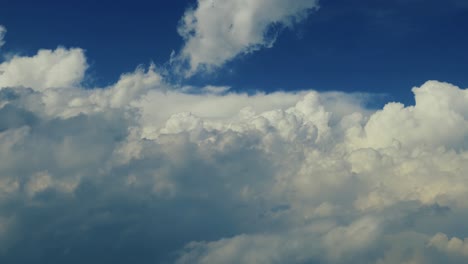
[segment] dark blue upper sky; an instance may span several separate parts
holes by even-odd
[[[229,85],[238,90],[287,90],[308,89],[375,92],[389,94],[390,99],[412,104],[411,88],[431,79],[450,82],[463,87],[468,87],[468,2],[464,0],[437,1],[433,0],[367,0],[359,1],[337,0],[322,0],[320,9],[303,22],[296,26],[294,31],[283,30],[273,48],[263,50],[235,59],[213,74],[193,77],[183,84],[203,85],[207,84]],[[177,32],[178,22],[187,7],[196,3],[192,0],[161,1],[137,0],[130,1],[52,0],[37,1],[29,0],[2,0],[0,11],[0,24],[7,28],[6,45],[2,48],[3,52],[9,52],[32,55],[40,48],[55,48],[59,45],[67,47],[80,47],[85,49],[90,65],[88,82],[97,85],[106,85],[115,82],[121,73],[133,71],[137,65],[152,62],[161,65],[168,61],[171,51],[181,49],[183,41]]]

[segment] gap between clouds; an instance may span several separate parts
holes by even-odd
[[[273,47],[277,35],[283,28],[291,28],[297,23],[307,18],[312,11],[319,8],[318,0],[297,0],[292,2],[285,0],[251,0],[247,1],[241,0],[197,0],[196,6],[187,10],[182,17],[177,30],[184,41],[182,49],[177,53],[173,52],[169,62],[171,74],[180,75],[190,77],[199,72],[211,72],[240,55],[254,52],[260,49]],[[68,76],[61,76],[60,69],[67,65],[56,65],[56,72],[50,72],[51,76],[42,76],[41,68],[29,73],[31,77],[30,81],[49,82],[47,86],[64,86],[81,78],[82,69],[87,65],[81,65],[73,71],[67,72]],[[14,80],[16,75],[13,64],[8,72],[1,78],[9,80],[1,82],[3,86],[10,85],[17,85]],[[68,61],[60,61],[67,64],[72,60],[82,60],[80,52],[77,50],[69,55]],[[0,48],[4,43],[3,38],[6,32],[6,28],[0,25]],[[55,56],[47,56],[48,59],[55,60],[64,54],[59,49],[53,52]],[[35,57],[36,67],[41,65],[39,61],[45,58],[41,53]],[[24,63],[19,59],[14,61],[18,64]],[[22,64],[17,67],[28,67]],[[33,65],[31,60],[28,65]]]

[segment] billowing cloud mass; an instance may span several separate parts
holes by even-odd
[[[209,70],[214,67],[218,67],[240,54],[249,53],[265,47],[271,47],[275,41],[277,29],[283,27],[291,27],[295,22],[300,21],[307,17],[311,10],[318,8],[318,0],[297,0],[293,1],[281,0],[198,0],[196,7],[187,11],[182,18],[178,29],[179,33],[185,40],[185,44],[177,59],[188,60],[190,70],[186,74],[191,75],[201,68]]]
[[[153,66],[122,75],[114,85],[93,89],[79,88],[86,62],[82,50],[59,48],[55,50],[43,50],[33,57],[14,57],[0,64],[4,72],[0,79],[0,263],[7,263],[318,263],[463,263],[467,261],[466,249],[468,201],[468,91],[448,83],[429,81],[413,89],[416,105],[408,106],[393,102],[380,109],[369,109],[364,106],[374,95],[310,91],[245,94],[229,92],[227,87],[194,88],[173,86],[165,81]]]
[[[5,36],[7,30],[6,29],[4,26],[0,25],[0,48],[5,44],[4,40],[4,36]]]
[[[430,240],[430,246],[432,246],[448,254],[452,254],[460,256],[468,257],[468,239],[466,238],[462,240],[456,237],[449,239],[446,234],[438,233]]]
[[[174,263],[178,264],[249,263],[329,263],[412,264],[463,263],[468,262],[467,229],[468,207],[468,90],[446,82],[428,81],[413,89],[416,105],[408,106],[391,101],[379,110],[366,107],[376,96],[372,94],[313,91],[258,93],[231,92],[228,86],[212,86],[200,87],[173,85],[152,65],[121,75],[117,82],[107,87],[82,87],[88,65],[83,49],[60,47],[54,50],[40,50],[33,56],[12,56],[0,63],[0,263]],[[239,55],[273,45],[278,27],[289,27],[306,17],[318,4],[316,0],[233,1],[199,0],[194,8],[186,11],[178,30],[185,40],[181,53],[172,58],[189,64],[188,76],[199,70],[220,66]],[[0,46],[6,30],[0,26]]]
[[[73,49],[58,48],[55,50],[39,50],[37,54],[31,57],[16,56],[0,64],[0,87],[17,86],[32,87],[36,90],[42,90],[50,88],[67,88],[77,86],[84,76],[87,65],[83,50],[77,48]]]

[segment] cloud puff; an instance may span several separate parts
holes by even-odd
[[[373,95],[308,91],[246,94],[230,92],[226,87],[181,87],[170,85],[153,66],[125,74],[112,86],[83,90],[77,86],[86,63],[82,50],[60,48],[54,51],[42,51],[32,57],[15,57],[2,65],[16,78],[0,90],[0,261],[7,263],[81,263],[92,260],[102,263],[290,263],[460,263],[465,245],[438,233],[461,237],[468,237],[465,220],[468,215],[468,125],[468,91],[451,84],[431,81],[413,89],[416,105],[408,106],[392,102],[380,109],[368,109],[364,106]],[[55,75],[54,65],[60,65],[61,75]],[[41,76],[31,75],[37,67],[42,72]]]
[[[360,219],[348,226],[335,226],[332,224],[314,224],[301,228],[289,230],[289,232],[276,234],[239,235],[235,237],[207,243],[205,242],[194,242],[187,245],[184,254],[175,262],[179,264],[188,263],[284,263],[301,263],[324,260],[332,261],[340,258],[344,255],[348,258],[354,256],[363,249],[368,248],[376,236],[375,232],[378,230],[376,221],[373,219]]]
[[[376,113],[369,121],[364,128],[367,138],[369,146],[376,148],[388,146],[393,140],[397,140],[403,144],[416,146],[424,144],[429,145],[442,145],[454,147],[466,147],[466,145],[459,146],[463,144],[468,130],[468,113],[464,104],[468,99],[468,92],[448,83],[428,82],[422,87],[412,89],[415,95],[416,105],[413,107],[405,107],[399,103],[393,103],[387,104],[383,110]]]
[[[5,27],[1,25],[0,26],[0,47],[1,47],[5,44],[4,37],[7,31]]]
[[[18,86],[31,87],[37,90],[43,90],[49,88],[64,88],[75,87],[82,81],[87,65],[83,50],[78,48],[72,49],[58,48],[55,50],[39,50],[36,55],[29,57],[15,56],[8,60],[0,64],[0,87]]]
[[[190,67],[188,75],[193,74],[202,67],[209,69],[220,66],[238,55],[252,52],[265,47],[271,47],[275,41],[277,31],[274,27],[291,27],[295,22],[306,18],[309,11],[318,7],[318,0],[304,0],[290,1],[280,0],[266,1],[262,0],[248,1],[231,0],[227,1],[207,0],[199,0],[196,7],[187,11],[182,18],[178,29],[179,33],[185,40],[184,46],[179,56],[183,60],[188,60]]]
[[[448,254],[452,254],[465,257],[465,258],[468,257],[468,241],[465,237],[465,240],[462,240],[456,237],[454,237],[450,239],[446,235],[442,233],[439,233],[432,237],[429,243],[430,246],[434,247],[443,252]]]

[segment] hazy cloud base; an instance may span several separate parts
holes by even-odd
[[[227,87],[207,87],[195,93],[193,87],[173,87],[152,67],[122,75],[117,83],[109,87],[84,90],[79,87],[87,64],[82,50],[59,48],[55,50],[42,50],[32,57],[13,57],[0,65],[0,210],[0,262],[5,263],[372,263],[460,263],[466,261],[468,229],[465,222],[468,212],[468,90],[433,80],[413,89],[416,106],[406,106],[393,102],[378,110],[363,107],[372,95],[336,93],[320,93],[313,91],[246,94],[230,93]]]

